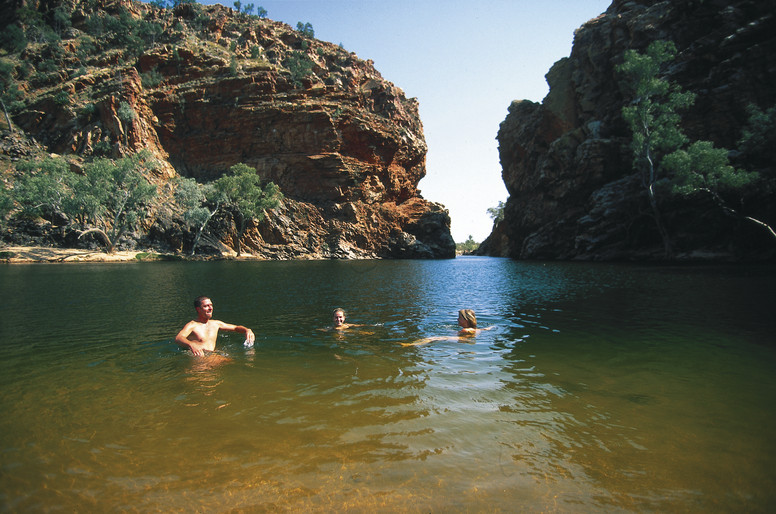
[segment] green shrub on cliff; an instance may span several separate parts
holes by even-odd
[[[310,38],[314,38],[314,30],[312,24],[308,22],[304,23],[298,22],[296,27],[297,31],[306,36]]]
[[[694,94],[683,92],[679,86],[668,81],[661,77],[661,71],[665,64],[673,60],[676,50],[675,45],[669,41],[655,41],[649,45],[645,54],[632,50],[625,51],[624,62],[616,68],[624,77],[624,85],[630,95],[631,101],[622,108],[622,114],[632,133],[631,147],[634,157],[634,168],[640,172],[647,194],[655,223],[663,242],[666,257],[670,258],[673,252],[669,234],[662,220],[655,189],[655,185],[661,177],[661,170],[660,162],[663,156],[679,148],[687,142],[687,138],[679,127],[680,117],[677,112],[688,107],[694,102]]]
[[[14,205],[13,198],[11,193],[1,181],[0,184],[0,227],[4,227],[7,215],[10,213]]]
[[[504,213],[506,205],[504,201],[500,201],[496,207],[491,207],[486,210],[488,214],[496,225],[504,219]]]
[[[304,52],[294,51],[289,57],[287,61],[287,67],[290,72],[293,84],[297,87],[301,87],[302,83],[302,79],[312,75],[313,64],[314,64]]]
[[[741,137],[739,141],[739,148],[746,162],[755,169],[762,169],[770,176],[776,176],[776,153],[774,149],[776,145],[776,105],[763,111],[755,105],[748,106],[749,119],[747,125],[743,128]]]
[[[666,258],[672,257],[671,238],[663,222],[658,202],[658,189],[668,195],[687,197],[707,194],[723,212],[742,218],[764,228],[775,239],[776,233],[767,223],[752,217],[743,215],[725,198],[742,197],[746,189],[759,180],[758,174],[736,169],[728,163],[729,150],[715,148],[710,141],[690,141],[679,126],[681,118],[678,112],[694,104],[695,96],[692,92],[684,92],[679,85],[670,82],[661,76],[663,68],[674,59],[676,48],[671,41],[653,41],[643,55],[633,49],[625,52],[624,62],[616,68],[625,78],[625,85],[631,96],[629,104],[623,107],[622,113],[632,132],[631,146],[634,157],[634,168],[640,172],[655,222],[663,241]],[[764,130],[745,132],[742,140],[743,146],[758,140]],[[750,125],[768,126],[765,115],[754,113]]]
[[[265,209],[275,209],[279,204],[282,197],[278,187],[272,182],[268,183],[263,190],[260,186],[260,178],[256,173],[256,169],[240,163],[231,167],[228,174],[218,178],[213,184],[215,189],[220,195],[220,201],[225,208],[233,213],[237,228],[237,235],[235,239],[235,247],[238,257],[241,253],[240,241],[247,227],[248,221],[252,219],[259,220],[263,219]]]
[[[0,34],[0,46],[12,53],[20,52],[27,47],[28,41],[24,32],[18,25],[7,25]]]

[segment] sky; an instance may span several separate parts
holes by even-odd
[[[556,61],[570,55],[574,31],[587,21],[605,12],[612,0],[344,0],[243,0],[243,5],[251,3],[266,10],[268,18],[296,27],[298,22],[311,24],[317,39],[341,45],[364,60],[371,59],[383,78],[403,90],[408,98],[417,97],[427,145],[426,177],[421,180],[418,188],[425,199],[443,204],[450,211],[452,236],[456,242],[465,242],[470,235],[478,243],[490,234],[493,222],[486,209],[506,200],[508,195],[502,179],[496,135],[513,99],[541,102],[549,90],[544,76]],[[198,0],[203,4],[220,4],[234,8],[234,0]]]

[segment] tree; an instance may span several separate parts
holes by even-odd
[[[10,191],[6,187],[4,183],[0,182],[0,227],[3,227],[5,224],[6,216],[10,213],[13,208],[14,204],[13,198]]]
[[[456,243],[456,250],[462,253],[470,253],[478,249],[479,243],[475,242],[472,235],[469,235],[467,240],[463,243]]]
[[[240,240],[245,233],[249,219],[263,220],[265,210],[276,208],[283,197],[276,185],[271,182],[265,185],[264,190],[260,186],[260,180],[255,169],[241,163],[231,167],[229,173],[209,184],[200,184],[190,178],[181,178],[176,181],[175,199],[184,211],[184,220],[191,228],[196,228],[197,232],[191,251],[193,256],[209,221],[221,210],[234,213],[238,231],[235,243],[237,254],[241,254]]]
[[[506,205],[504,201],[499,201],[498,206],[494,207],[487,208],[487,213],[492,219],[495,225],[499,223],[504,219],[504,212]]]
[[[691,196],[701,194],[708,195],[721,210],[727,214],[744,219],[766,230],[770,236],[776,239],[776,231],[767,223],[755,218],[741,214],[738,209],[732,207],[729,202],[725,200],[726,194],[736,195],[745,188],[759,181],[760,177],[757,173],[738,170],[729,164],[728,157],[728,150],[714,148],[712,143],[707,141],[696,141],[686,149],[679,149],[666,156],[663,161],[663,165],[666,170],[674,173],[672,184],[672,192],[682,196]]]
[[[19,205],[19,215],[33,217],[57,213],[66,217],[70,225],[75,224],[80,238],[88,234],[97,234],[108,253],[113,252],[116,244],[126,231],[136,228],[148,210],[151,202],[156,194],[156,187],[148,182],[141,171],[152,169],[155,165],[147,150],[114,162],[108,159],[98,159],[84,167],[83,174],[73,173],[68,162],[62,157],[17,163],[16,169],[22,174],[14,181],[13,198]]]
[[[175,197],[176,201],[184,210],[184,220],[188,226],[196,229],[197,231],[190,255],[194,255],[197,247],[204,231],[208,223],[218,211],[220,207],[220,198],[212,184],[198,184],[194,178],[185,178],[181,177],[176,180],[175,187]],[[203,204],[210,201],[216,206],[211,210]]]
[[[308,37],[313,38],[314,36],[314,30],[312,24],[308,22],[304,23],[304,25],[301,21],[297,23],[297,31]]]
[[[75,197],[82,200],[83,211],[87,220],[92,220],[96,226],[80,232],[79,238],[91,233],[97,234],[103,242],[108,253],[113,253],[116,244],[126,231],[135,229],[146,215],[157,192],[156,187],[148,182],[140,170],[152,170],[156,165],[149,152],[143,151],[137,154],[123,158],[116,162],[106,159],[98,159],[84,167],[86,180],[80,182],[73,192]]]
[[[776,171],[776,156],[773,151],[776,146],[776,105],[764,111],[751,104],[748,108],[749,117],[747,125],[743,128],[741,137],[738,143],[738,148],[742,152],[748,166],[753,166],[757,169],[769,169],[771,177]]]
[[[124,134],[124,145],[126,146],[128,142],[128,135],[130,128],[131,124],[136,117],[135,113],[131,106],[126,102],[122,101],[117,109],[117,113],[118,117],[122,122]]]
[[[62,157],[56,158],[48,157],[38,161],[21,161],[17,163],[16,168],[21,174],[14,182],[12,196],[19,205],[19,216],[31,218],[42,216],[52,212],[58,212],[63,213],[70,208],[69,202],[72,198],[73,181],[74,175],[70,172],[68,163]]]
[[[691,106],[695,98],[693,93],[683,92],[679,86],[659,77],[661,67],[672,60],[676,51],[672,42],[656,41],[649,45],[645,55],[631,50],[626,52],[624,61],[617,69],[626,76],[633,95],[633,102],[623,108],[623,117],[629,123],[633,136],[631,147],[634,154],[634,166],[641,171],[655,221],[664,243],[666,257],[671,257],[672,249],[667,229],[662,223],[656,195],[658,181],[663,178],[666,186],[660,189],[670,195],[688,197],[702,194],[710,196],[716,205],[727,214],[739,217],[764,228],[775,239],[776,233],[771,226],[761,220],[741,214],[725,197],[742,196],[744,191],[760,181],[760,174],[736,169],[729,164],[728,149],[716,148],[710,141],[694,141],[688,145],[688,139],[679,127],[680,117],[677,111]],[[773,130],[776,126],[776,109],[765,113],[750,107],[750,120],[739,143],[743,151],[754,161],[764,162],[772,158]]]
[[[668,41],[655,41],[650,44],[645,54],[641,54],[634,50],[625,51],[624,62],[616,69],[626,77],[626,86],[630,91],[633,100],[622,109],[623,117],[630,127],[632,134],[631,148],[634,156],[634,167],[640,171],[643,185],[646,189],[653,217],[662,240],[666,257],[670,258],[673,253],[670,238],[661,216],[655,192],[655,186],[659,179],[661,170],[659,163],[663,156],[679,148],[687,142],[687,138],[679,128],[680,117],[677,111],[689,107],[694,102],[695,94],[688,92],[682,92],[680,87],[659,76],[662,66],[673,59],[676,51],[674,43]]]
[[[231,167],[229,173],[217,179],[213,184],[216,191],[220,194],[219,201],[222,206],[234,213],[237,229],[237,236],[235,240],[235,247],[238,257],[241,253],[240,241],[245,231],[249,220],[254,219],[259,220],[263,219],[265,210],[275,208],[279,205],[282,195],[276,185],[271,182],[266,185],[264,191],[260,186],[260,179],[255,169],[244,164],[240,163]]]

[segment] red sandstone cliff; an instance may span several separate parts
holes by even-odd
[[[81,58],[89,18],[94,15],[85,2],[73,1],[73,27],[63,39],[60,70],[44,79],[26,81],[27,106],[13,117],[15,123],[49,152],[86,158],[107,148],[116,157],[147,148],[163,163],[156,181],[166,191],[168,181],[179,175],[209,182],[239,162],[255,168],[263,181],[274,181],[286,197],[281,206],[247,231],[242,242],[243,251],[270,258],[445,258],[455,256],[449,217],[443,206],[423,199],[417,188],[425,170],[426,147],[416,99],[406,99],[403,91],[381,77],[372,64],[332,44],[310,38],[284,24],[237,13],[228,7],[184,4],[175,9],[160,10],[139,2],[98,0],[99,12],[113,16],[128,12],[132,17],[160,25],[164,32],[134,60],[121,49],[107,49]],[[154,219],[147,220],[148,233],[139,242],[184,252],[193,237],[181,225],[179,212],[161,204]],[[222,244],[233,248],[235,232],[228,218],[215,222],[213,232]],[[118,113],[121,103],[127,103],[135,114],[129,122]],[[294,58],[309,64],[309,72],[294,74]],[[68,106],[54,101],[63,90],[73,100]],[[31,62],[44,59],[33,46],[26,51]],[[97,107],[84,116],[84,107],[91,104]]]
[[[576,32],[571,57],[559,60],[546,75],[551,90],[542,103],[514,101],[498,133],[502,175],[510,195],[506,205],[505,217],[481,247],[481,253],[531,259],[633,260],[662,258],[663,249],[638,176],[633,172],[628,130],[620,115],[624,100],[615,68],[628,48],[643,51],[652,40],[672,40],[679,50],[666,78],[697,94],[696,104],[683,115],[683,128],[691,139],[711,140],[719,147],[733,149],[747,120],[746,106],[753,104],[764,110],[776,104],[776,20],[772,3],[752,0],[674,0],[670,1],[616,0],[603,15],[586,23]],[[773,241],[760,229],[697,202],[664,203],[663,207],[679,259],[767,259],[776,256]],[[776,203],[773,191],[763,190],[746,199],[745,208],[772,224],[776,219]],[[774,162],[768,170],[760,170],[773,174]]]

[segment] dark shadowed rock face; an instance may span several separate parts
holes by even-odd
[[[698,95],[695,105],[683,115],[683,127],[689,138],[711,140],[719,147],[734,149],[748,117],[746,107],[752,103],[765,110],[776,103],[776,19],[770,2],[751,1],[687,0],[649,2],[615,0],[606,13],[578,28],[570,57],[559,60],[546,75],[551,90],[541,104],[525,101],[514,101],[498,133],[503,178],[510,195],[505,208],[505,218],[481,246],[480,253],[527,259],[580,259],[584,260],[661,259],[664,252],[639,177],[633,173],[628,130],[620,114],[624,102],[615,68],[622,61],[625,50],[632,48],[642,51],[654,40],[666,39],[674,41],[679,52],[666,77]],[[721,213],[702,203],[663,201],[662,207],[679,259],[758,259],[775,257],[773,241],[761,229]],[[763,192],[746,199],[746,210],[772,223],[776,220],[773,193]]]
[[[286,25],[268,20],[250,19],[222,6],[198,6],[196,14],[185,4],[174,10],[158,10],[147,5],[123,0],[119,2],[96,2],[109,11],[123,5],[136,17],[157,22],[167,31],[181,26],[181,21],[198,16],[204,29],[177,41],[158,43],[127,65],[114,55],[106,54],[84,63],[86,72],[76,75],[63,72],[60,82],[32,89],[30,106],[13,120],[50,152],[87,157],[108,143],[115,157],[147,148],[163,163],[156,181],[162,186],[177,176],[193,177],[202,182],[213,180],[239,162],[255,168],[263,181],[275,181],[285,196],[282,206],[257,224],[251,224],[242,241],[242,250],[270,258],[361,258],[365,257],[442,258],[455,257],[449,215],[443,206],[424,200],[416,187],[425,174],[426,145],[416,99],[407,99],[401,90],[382,78],[370,61],[365,61],[337,46],[304,36]],[[191,233],[181,234],[179,213],[166,211],[161,204],[157,218],[148,221],[152,243],[183,251],[193,238]],[[64,90],[97,106],[93,116],[85,118],[77,114],[78,106],[61,107],[52,101],[53,94]],[[215,221],[217,240],[210,247],[227,250],[235,246],[232,220]],[[288,59],[301,55],[311,64],[311,73],[293,77]],[[135,115],[129,123],[119,117],[119,106],[128,102]],[[152,73],[161,78],[151,86],[144,78]]]

